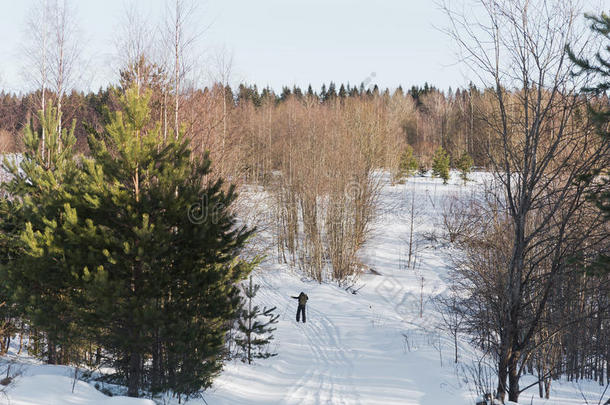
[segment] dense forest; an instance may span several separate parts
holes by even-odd
[[[479,90],[473,85],[467,89],[448,90],[447,94],[426,83],[421,87],[415,86],[405,92],[400,86],[394,90],[380,90],[377,85],[338,86],[332,83],[317,90],[284,87],[279,95],[269,88],[259,89],[254,85],[240,84],[236,90],[218,83],[209,88],[191,90],[181,95],[181,122],[187,135],[202,149],[214,150],[218,143],[223,144],[227,150],[241,146],[240,157],[258,154],[256,150],[249,151],[242,140],[250,146],[260,143],[263,150],[268,150],[263,139],[256,139],[258,133],[282,132],[279,116],[283,116],[286,109],[294,110],[296,114],[308,114],[331,115],[337,121],[345,122],[350,111],[369,111],[381,122],[387,123],[382,136],[400,141],[402,150],[409,143],[424,167],[430,167],[434,150],[441,145],[456,160],[465,152],[474,157],[476,165],[484,167],[488,163],[482,142],[486,139],[486,129],[475,114],[486,101],[485,90]],[[137,65],[121,72],[122,81],[118,86],[100,90],[96,93],[73,92],[64,96],[62,107],[65,122],[76,123],[77,150],[86,152],[87,125],[99,128],[102,119],[104,106],[117,104],[118,94],[132,83],[135,70],[156,71],[156,76],[142,78],[141,87],[153,90],[155,113],[164,120],[164,134],[168,127],[167,116],[173,113],[173,105],[167,105],[167,96],[159,86],[155,84],[161,74],[155,65],[143,59]],[[37,92],[21,95],[0,93],[2,152],[20,152],[23,147],[20,134],[28,123],[39,126],[36,115],[40,107],[41,93]],[[57,95],[47,90],[46,99],[57,100]],[[250,171],[242,174],[259,176],[263,174]],[[263,163],[251,162],[255,167]],[[275,139],[266,138],[275,144]]]

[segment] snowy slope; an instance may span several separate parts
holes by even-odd
[[[382,404],[473,405],[475,396],[460,367],[474,360],[474,352],[465,341],[460,343],[460,363],[457,368],[453,362],[453,344],[451,338],[438,328],[439,316],[430,298],[447,290],[446,274],[454,252],[442,238],[441,214],[444,206],[455,196],[470,197],[478,187],[473,181],[464,187],[455,175],[452,183],[444,186],[439,179],[416,177],[401,185],[383,187],[378,215],[371,238],[361,253],[363,262],[380,274],[362,274],[356,287],[361,289],[354,295],[333,284],[321,284],[303,279],[286,266],[274,264],[273,253],[254,277],[262,286],[256,298],[263,305],[277,307],[280,318],[271,348],[280,355],[249,366],[238,361],[228,363],[212,388],[204,393],[205,400],[192,400],[192,404],[225,405],[357,404],[366,405]],[[11,404],[109,404],[150,405],[151,401],[104,397],[87,383],[79,382],[73,395],[70,368],[44,366],[29,366],[28,370],[7,393]],[[583,404],[582,393],[596,404],[603,389],[594,384],[579,387],[574,384],[553,382],[553,397],[550,401],[538,400],[536,386],[522,395],[523,403],[544,404]],[[415,268],[406,268],[412,195],[415,195],[415,239],[417,243],[417,260]],[[296,301],[289,296],[305,291],[309,295],[307,323],[295,323]],[[478,175],[479,184],[487,176]],[[436,242],[429,240],[435,235],[439,238]]]
[[[279,356],[248,366],[237,362],[228,364],[225,371],[205,397],[208,404],[222,405],[237,404],[429,404],[474,404],[476,395],[472,391],[472,384],[465,382],[461,365],[471,363],[475,357],[472,348],[460,341],[460,366],[453,363],[453,342],[447,334],[438,328],[440,319],[430,298],[446,292],[447,284],[446,275],[454,253],[442,237],[442,212],[453,198],[471,198],[490,177],[483,174],[474,175],[477,181],[464,186],[455,172],[449,185],[443,185],[441,180],[427,177],[411,178],[405,185],[387,185],[383,188],[378,215],[371,238],[361,253],[362,261],[381,275],[364,274],[356,287],[362,287],[355,296],[334,285],[322,285],[304,280],[279,265],[268,266],[255,277],[263,285],[258,296],[262,304],[279,308],[282,315],[276,331],[276,346]],[[537,386],[522,395],[523,400],[537,404],[582,404],[581,388],[591,403],[597,403],[603,389],[594,384],[581,387],[554,382],[553,399],[546,401],[537,399]],[[288,297],[304,291],[309,295],[307,324],[296,324],[295,319],[296,303]],[[415,268],[407,269],[411,206],[416,213],[414,223],[417,257]],[[426,237],[437,236],[438,242],[428,241]],[[424,308],[420,318],[420,304]]]
[[[13,381],[0,395],[0,404],[15,405],[64,405],[68,404],[89,405],[155,405],[151,400],[137,399],[117,396],[113,397],[107,396],[85,381],[73,381],[74,369],[71,367],[44,365],[36,364],[33,360],[22,357],[10,356],[12,361],[10,375],[17,374]],[[5,367],[7,358],[3,358],[2,366]]]

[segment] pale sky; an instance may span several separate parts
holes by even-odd
[[[279,91],[282,85],[296,84],[305,88],[310,83],[316,88],[327,82],[358,84],[375,74],[373,81],[383,87],[422,85],[427,82],[441,88],[464,86],[469,82],[469,71],[457,62],[455,44],[437,28],[446,25],[446,17],[431,0],[207,0],[199,2],[195,29],[202,30],[207,27],[200,39],[196,53],[206,55],[199,66],[200,70],[214,70],[210,56],[223,47],[233,53],[233,82],[256,83],[260,88],[268,85]],[[94,90],[117,80],[114,39],[126,3],[136,2],[154,24],[158,23],[165,7],[166,0],[72,0],[77,10],[87,68],[79,87]],[[0,89],[19,92],[29,89],[21,74],[24,64],[20,51],[26,28],[26,14],[35,0],[0,0]],[[605,10],[609,8],[610,0],[604,0]]]

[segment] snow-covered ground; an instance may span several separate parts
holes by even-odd
[[[446,293],[447,273],[454,252],[443,238],[442,211],[453,197],[470,197],[485,177],[477,174],[476,181],[464,186],[455,174],[449,185],[443,185],[440,180],[423,177],[410,178],[406,184],[393,186],[386,184],[382,191],[378,216],[370,239],[361,253],[362,262],[380,274],[365,274],[360,277],[355,288],[360,288],[357,294],[350,293],[334,284],[320,284],[304,279],[284,265],[274,264],[273,256],[256,272],[255,281],[262,286],[256,298],[261,305],[276,306],[280,317],[271,350],[278,352],[278,356],[249,365],[236,361],[227,364],[223,373],[202,399],[192,400],[193,404],[225,405],[356,404],[367,405],[380,404],[473,405],[476,395],[464,371],[477,356],[465,341],[460,342],[460,361],[456,367],[453,361],[453,341],[439,326],[440,318],[431,298]],[[19,405],[42,404],[152,404],[150,400],[106,397],[88,383],[78,381],[72,394],[72,369],[64,367],[32,365],[16,359],[23,372],[0,400]],[[578,384],[554,381],[551,400],[539,400],[536,386],[522,394],[522,404],[584,404],[583,394],[590,404],[598,403],[603,388],[594,383]],[[289,297],[301,291],[309,295],[307,323],[295,323],[296,301]],[[415,266],[408,266],[408,245],[412,205],[414,209]],[[532,379],[525,375],[523,387]]]

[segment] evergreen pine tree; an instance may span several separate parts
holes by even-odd
[[[271,89],[267,86],[261,91],[260,100],[260,104],[265,101],[277,101],[274,99],[276,99],[275,95]]]
[[[310,83],[308,86],[307,92],[307,96],[310,97],[314,97],[315,95],[314,90],[313,92],[312,86]]]
[[[334,100],[337,96],[336,90],[335,83],[331,81],[329,85],[328,89],[324,94],[323,101],[325,102]]]
[[[400,158],[398,169],[396,176],[396,180],[400,183],[404,183],[406,177],[411,176],[418,168],[418,164],[417,160],[413,155],[413,149],[408,143],[405,149]]]
[[[443,184],[447,184],[450,176],[449,169],[450,171],[450,157],[440,145],[434,155],[433,159],[432,172],[433,176],[443,178]]]
[[[225,87],[224,85],[224,96],[226,100],[227,105],[234,105],[235,103],[235,96],[230,85],[226,85]]]
[[[346,98],[347,96],[347,92],[345,87],[342,83],[341,85],[338,93],[338,97],[342,99]]]
[[[268,344],[274,339],[272,334],[276,329],[270,325],[277,323],[278,315],[274,314],[276,307],[260,309],[258,305],[252,305],[252,300],[256,295],[261,285],[253,283],[251,275],[248,286],[243,288],[244,301],[238,320],[238,330],[242,335],[234,340],[242,351],[242,361],[252,363],[253,359],[271,357],[278,354],[267,351]],[[261,318],[267,318],[263,321]]]
[[[15,331],[15,319],[22,316],[14,299],[14,294],[6,274],[8,267],[20,253],[20,249],[13,239],[23,227],[17,219],[18,207],[15,202],[3,195],[0,199],[0,318],[3,323],[2,328],[4,333],[11,333]],[[39,353],[30,353],[36,357]]]
[[[251,92],[251,90],[242,83],[240,83],[238,88],[237,99],[237,105],[241,105],[247,103],[251,98],[250,90]]]
[[[26,127],[23,135],[24,150],[22,162],[3,162],[13,178],[4,186],[10,198],[2,202],[3,215],[0,223],[5,233],[2,239],[3,250],[9,251],[10,256],[3,262],[1,275],[3,283],[11,292],[9,308],[17,311],[29,325],[42,333],[46,342],[45,354],[48,363],[67,363],[82,331],[79,327],[79,306],[78,297],[82,287],[79,269],[74,267],[66,230],[69,226],[71,209],[70,204],[75,201],[75,192],[82,178],[76,162],[74,148],[76,141],[73,124],[71,130],[64,129],[58,133],[59,116],[56,109],[49,106],[43,114],[39,113],[41,129],[35,132],[30,125]],[[41,145],[43,127],[46,135],[44,153]]]
[[[282,90],[280,97],[280,101],[286,101],[290,96],[292,94],[290,88],[286,86],[284,86],[283,85]]]
[[[259,92],[257,87],[256,84],[254,84],[251,89],[251,98],[253,102],[254,106],[259,107],[261,106],[261,95],[259,95]]]
[[[468,174],[471,173],[473,164],[474,164],[472,157],[465,151],[460,157],[456,163],[456,167],[460,170],[460,176],[464,182],[465,185],[468,180]]]
[[[325,83],[324,85],[323,83],[320,91],[319,98],[322,102],[326,101],[327,97],[327,91]]]
[[[301,100],[303,97],[303,93],[300,87],[298,87],[295,85],[293,85],[292,93],[294,94],[297,99]]]
[[[122,110],[110,115],[103,133],[89,136],[91,158],[84,161],[83,203],[74,215],[72,255],[81,258],[84,271],[86,308],[90,308],[89,322],[100,331],[98,342],[111,355],[118,377],[125,381],[130,396],[138,396],[143,390],[168,391],[187,398],[208,387],[221,369],[228,321],[236,318],[239,307],[238,282],[244,278],[256,263],[239,259],[239,254],[252,230],[237,226],[229,208],[236,197],[233,186],[224,191],[222,181],[203,183],[210,172],[210,159],[192,159],[188,143],[182,134],[161,144],[160,124],[151,122],[149,105],[150,93],[140,94],[132,88],[121,98]]]

